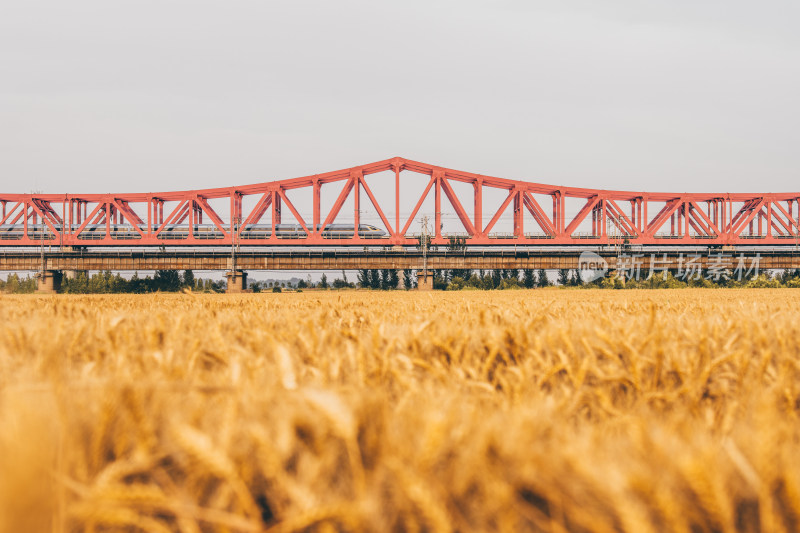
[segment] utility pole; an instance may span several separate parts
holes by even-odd
[[[606,219],[606,229],[607,243],[617,256],[619,256],[621,252],[623,235],[621,230],[622,218],[612,213],[608,213]]]
[[[423,280],[426,285],[428,280],[427,261],[427,251],[428,247],[429,233],[428,224],[429,220],[427,214],[421,218],[422,226],[422,239],[423,267]]]
[[[40,250],[40,258],[41,270],[40,274],[42,278],[40,279],[44,279],[45,271],[46,267],[45,266],[45,258],[44,256],[45,252],[44,233],[43,227],[40,236],[41,240],[40,241],[41,245]]]
[[[232,221],[231,249],[231,269],[234,273],[236,270],[236,254],[238,251],[238,227],[240,223],[240,217],[236,216],[232,216]]]

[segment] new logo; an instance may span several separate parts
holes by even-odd
[[[580,254],[578,265],[578,272],[582,281],[585,283],[589,283],[605,276],[608,270],[608,264],[606,260],[594,252],[589,251],[585,251]]]

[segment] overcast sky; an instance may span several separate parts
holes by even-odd
[[[554,184],[621,189],[693,191],[799,191],[800,142],[800,3],[787,1],[602,1],[503,2],[445,1],[362,2],[246,1],[24,1],[0,3],[0,192],[104,192],[151,191],[236,185],[335,170],[398,155],[457,169]]]

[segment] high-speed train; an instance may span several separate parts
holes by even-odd
[[[323,230],[321,225],[317,225],[317,231],[321,231],[321,237],[331,239],[348,239],[354,236],[354,224],[330,224]],[[249,239],[253,240],[268,239],[272,236],[272,225],[249,224],[242,227],[239,235],[242,240]],[[280,239],[303,239],[308,236],[300,224],[277,224],[275,235]],[[131,241],[142,237],[135,229],[133,225],[126,224],[111,224],[109,228],[111,238]],[[224,234],[214,224],[195,224],[192,231],[194,238],[208,240],[224,238]],[[159,233],[158,238],[166,240],[179,240],[188,238],[189,225],[168,225]],[[100,240],[106,237],[106,224],[86,225],[77,238],[87,240]],[[28,237],[37,240],[51,240],[56,238],[48,226],[41,224],[28,224]],[[0,240],[20,240],[24,232],[24,225],[6,225],[0,225]],[[379,239],[387,236],[386,232],[372,225],[360,224],[358,228],[358,236],[363,239]],[[81,225],[71,225],[71,231],[76,232]],[[145,225],[138,225],[143,234],[147,229]],[[61,225],[55,224],[56,230],[61,230]]]

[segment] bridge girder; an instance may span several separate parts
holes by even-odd
[[[237,255],[234,263],[230,254],[216,251],[118,252],[109,250],[94,252],[58,252],[41,254],[35,251],[19,252],[0,252],[0,271],[143,271],[169,269],[178,270],[259,271],[286,270],[290,271],[309,270],[317,271],[356,270],[364,269],[423,270],[468,269],[472,270],[517,269],[579,269],[582,265],[580,252],[560,251],[515,252],[511,251],[450,252],[433,250],[424,258],[419,251],[352,251],[348,252],[286,251],[280,252],[260,251],[244,252]],[[723,257],[730,270],[743,258],[749,266],[756,258],[760,269],[800,269],[800,251],[790,250],[732,253],[688,253],[671,250],[621,254],[609,251],[597,254],[607,263],[609,269],[630,268],[634,258],[641,270],[646,272],[654,260],[656,268],[672,270],[685,267],[690,262],[704,271]]]

